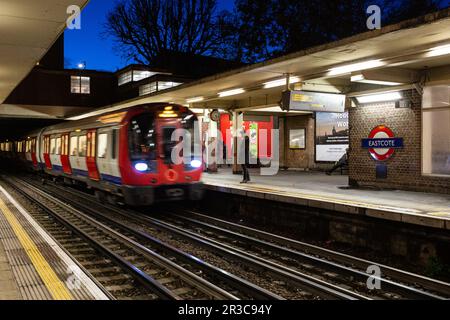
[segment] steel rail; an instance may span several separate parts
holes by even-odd
[[[336,262],[346,265],[353,266],[362,270],[367,270],[368,267],[375,265],[381,268],[384,275],[398,281],[403,281],[407,283],[414,283],[430,291],[433,291],[450,297],[450,283],[445,282],[395,268],[385,265],[324,248],[284,237],[263,231],[205,215],[192,211],[184,211],[186,212],[177,211],[181,214],[189,213],[192,216],[198,217],[211,223],[226,229],[232,230],[267,241],[276,243],[288,247],[288,249],[294,249],[300,251],[305,252],[308,257],[317,258],[310,255],[314,255]],[[381,280],[386,282],[386,279]]]
[[[63,208],[68,212],[81,218],[92,226],[110,236],[116,239],[131,249],[139,253],[147,259],[159,265],[168,270],[196,288],[209,295],[218,299],[225,299],[238,300],[236,297],[208,282],[203,279],[168,260],[131,239],[123,235],[68,205],[28,183],[23,181],[17,181],[21,184],[49,201]],[[97,243],[101,251],[104,251],[111,255],[112,258],[122,264],[128,269],[134,269],[134,275],[137,275],[139,280],[150,285],[162,299],[182,300],[179,296],[173,293],[168,289],[153,278],[115,253]],[[81,236],[93,243],[97,241],[81,230],[78,230]],[[56,213],[59,219],[63,219],[68,225],[72,225],[64,218]]]
[[[263,259],[243,251],[221,243],[182,229],[157,219],[144,216],[142,214],[132,210],[125,210],[106,204],[100,204],[104,207],[128,219],[132,217],[136,218],[142,224],[144,221],[151,225],[182,237],[201,246],[206,249],[215,252],[219,252],[239,263],[243,263],[256,269],[265,271],[273,277],[290,283],[294,283],[306,291],[328,299],[361,300],[370,300],[370,298],[311,276],[272,262]],[[83,196],[94,203],[99,204],[94,197],[85,195],[83,192]],[[79,191],[71,190],[70,193],[80,193]]]
[[[333,269],[338,272],[347,274],[366,281],[370,275],[362,271],[349,267],[327,260],[297,251],[255,238],[233,231],[219,227],[178,214],[175,214],[177,218],[213,231],[244,242],[253,244],[260,247],[263,247],[274,252],[280,252],[283,256],[288,256],[294,259],[300,259],[305,260],[311,263],[323,265],[324,267]],[[445,298],[419,289],[402,284],[380,277],[378,279],[383,287],[399,291],[410,298],[419,298],[444,300]]]
[[[267,300],[284,300],[284,298],[258,286],[248,281],[238,277],[226,271],[216,267],[192,255],[186,253],[153,237],[147,233],[137,230],[122,222],[116,220],[102,212],[93,208],[96,205],[102,205],[96,202],[88,204],[77,201],[61,194],[57,194],[59,198],[82,210],[102,219],[141,240],[149,242],[154,246],[175,256],[182,261],[189,264],[193,264],[200,268],[202,271],[214,274],[214,276],[234,286],[238,289],[248,294],[253,298]],[[143,222],[133,217],[130,218],[137,224]],[[127,220],[131,217],[127,216]],[[62,190],[66,192],[68,190]]]

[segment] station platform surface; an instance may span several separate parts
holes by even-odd
[[[0,184],[0,300],[108,300],[107,296],[96,284],[78,265],[32,217]]]
[[[450,195],[392,190],[387,191],[354,189],[348,189],[348,177],[340,175],[327,176],[324,172],[311,171],[307,172],[299,171],[280,171],[276,176],[260,176],[260,169],[250,169],[252,181],[248,184],[241,184],[242,175],[233,175],[231,169],[219,169],[219,173],[207,173],[203,175],[203,181],[207,189],[257,198],[301,205],[351,214],[365,215],[371,217],[437,228],[450,230]]]

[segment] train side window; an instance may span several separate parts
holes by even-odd
[[[78,156],[78,136],[72,136],[70,140],[70,156]]]
[[[56,152],[56,139],[54,138],[53,137],[50,141],[50,154],[55,154]]]
[[[61,138],[57,138],[56,141],[56,149],[55,154],[57,155],[61,155],[61,149],[62,143]]]
[[[78,155],[81,157],[86,157],[87,147],[87,139],[86,135],[82,135],[84,136],[80,136],[78,140]]]
[[[97,149],[98,154],[98,158],[106,158],[107,154],[108,140],[108,134],[104,133],[98,135],[98,151]]]
[[[116,159],[117,149],[117,134],[118,130],[117,129],[113,129],[112,132],[112,140],[111,157],[112,159]]]

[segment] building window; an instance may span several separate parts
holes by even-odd
[[[71,77],[71,93],[78,94],[90,94],[90,77],[72,76]]]
[[[180,85],[183,83],[168,81],[161,81],[159,82],[158,83],[158,91],[166,90]]]
[[[148,71],[140,71],[136,70],[134,71],[133,72],[133,81],[136,82],[150,77],[155,74],[155,73]]]
[[[158,82],[154,82],[144,85],[140,86],[139,95],[141,96],[149,94],[168,89],[181,85],[183,83],[167,81],[160,81]]]
[[[423,98],[422,110],[423,114],[423,141],[422,145],[423,151],[423,173],[426,175],[441,175],[450,176],[450,139],[448,138],[450,135],[450,85],[444,85],[442,86],[434,86],[425,88]]]
[[[118,81],[118,85],[121,86],[132,81],[132,76],[133,72],[132,71],[128,71],[128,72],[123,73],[119,75]]]
[[[152,82],[152,83],[140,86],[139,92],[140,96],[141,96],[153,93],[158,91],[158,89],[157,82]]]

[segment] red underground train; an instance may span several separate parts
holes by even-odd
[[[3,152],[23,160],[30,167],[37,171],[41,171],[58,178],[62,178],[67,183],[86,185],[89,189],[93,189],[98,197],[113,203],[122,202],[134,206],[147,206],[161,201],[180,200],[200,200],[203,195],[201,177],[203,164],[201,148],[194,138],[197,118],[189,109],[182,106],[167,104],[150,104],[135,106],[128,109],[75,121],[68,122],[45,128],[28,134],[26,138],[17,141],[0,144]],[[191,150],[188,156],[183,155],[184,149],[176,153],[180,157],[174,160],[173,152],[187,136],[182,137],[177,141],[173,141],[174,133],[180,129],[189,133]]]

